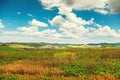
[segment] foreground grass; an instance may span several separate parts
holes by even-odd
[[[120,49],[118,48],[111,48],[107,49],[101,48],[89,48],[85,49],[79,48],[74,48],[70,49],[60,49],[54,50],[48,49],[34,50],[0,50],[0,80],[120,80]]]

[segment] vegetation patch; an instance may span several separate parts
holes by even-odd
[[[30,79],[35,80],[107,80],[120,80],[120,56],[119,58],[120,49],[116,48],[70,48],[66,49],[32,49],[26,50],[22,49],[10,50],[0,50],[0,80],[32,80]]]

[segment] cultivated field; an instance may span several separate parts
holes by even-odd
[[[120,48],[76,48],[58,49],[18,49],[7,47],[0,47],[0,80],[120,80]]]

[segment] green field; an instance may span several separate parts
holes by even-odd
[[[1,45],[0,50],[17,50],[17,48],[13,48],[8,46],[2,46]]]
[[[120,80],[120,48],[76,48],[58,49],[30,49],[26,50],[22,49],[19,48],[19,49],[12,48],[8,46],[4,46],[0,47],[0,80]]]

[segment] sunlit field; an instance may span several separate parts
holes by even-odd
[[[120,49],[118,48],[76,48],[58,49],[32,49],[28,50],[22,49],[18,49],[7,47],[0,47],[0,80],[120,80]]]

